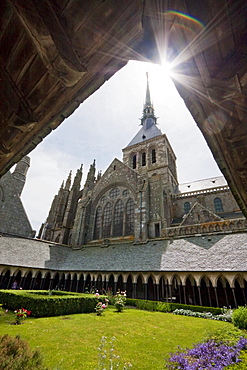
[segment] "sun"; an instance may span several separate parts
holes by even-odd
[[[161,66],[162,72],[168,77],[172,76],[171,75],[171,71],[172,67],[171,63],[170,63],[166,61],[162,63]]]

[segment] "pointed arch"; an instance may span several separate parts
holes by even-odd
[[[217,197],[214,199],[214,203],[215,211],[216,213],[223,212],[223,206],[221,198]]]

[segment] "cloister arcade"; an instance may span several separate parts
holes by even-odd
[[[97,290],[101,293],[111,290],[114,295],[118,289],[127,291],[127,297],[132,298],[189,304],[217,307],[230,307],[234,308],[247,304],[247,273],[243,273],[227,272],[223,273],[213,272],[208,273],[194,272],[163,272],[159,273],[155,272],[125,272],[121,273],[105,272],[68,272],[28,269],[10,267],[6,268],[4,266],[0,268],[0,289],[11,289],[14,283],[17,283],[17,287],[28,290],[39,289],[51,290],[56,289],[75,292],[91,292]]]

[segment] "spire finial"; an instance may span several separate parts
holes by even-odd
[[[149,106],[153,105],[151,103],[150,91],[149,87],[149,83],[148,72],[146,72],[147,82],[146,95],[146,99],[145,103],[144,108],[148,106]]]

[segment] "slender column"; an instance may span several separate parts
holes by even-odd
[[[25,287],[26,277],[21,277],[20,284],[19,282],[19,287]]]
[[[155,296],[157,302],[158,301],[160,300],[159,293],[159,284],[155,284],[156,288],[156,298]]]
[[[79,280],[77,279],[76,283],[76,287],[75,291],[78,292]]]
[[[187,304],[186,295],[186,287],[187,286],[183,285],[183,289],[184,299],[184,303]]]
[[[144,299],[147,300],[148,298],[148,293],[147,284],[146,283],[142,284],[144,285]]]
[[[40,290],[41,289],[42,291],[44,286],[45,280],[45,278],[41,278]]]
[[[235,308],[237,308],[238,307],[235,294],[235,290],[232,286],[232,292],[234,300]]]
[[[86,281],[84,280],[83,279],[82,287],[82,291],[84,294],[85,290],[85,285]]]
[[[207,290],[208,294],[209,302],[210,307],[212,307],[212,303],[211,299],[210,288],[211,287],[207,286]]]
[[[178,285],[179,295],[179,303],[182,303],[182,296],[181,289],[181,285]],[[172,297],[171,296],[171,298],[172,298]]]
[[[55,280],[51,278],[49,284],[49,289],[50,291],[53,285],[53,280]]]
[[[171,303],[172,301],[172,294],[171,285],[170,284],[168,285],[169,291],[169,295],[168,299],[170,296]]]
[[[240,289],[242,289],[242,291],[245,305],[247,302],[246,301],[245,288],[244,287]]]
[[[219,307],[219,304],[217,292],[217,287],[214,287],[215,294],[217,307]]]
[[[229,304],[227,294],[226,288],[225,287],[223,288],[224,290],[226,302],[226,306],[229,307]]]
[[[31,278],[31,283],[30,281],[29,289],[32,290],[33,284],[34,286],[35,278]]]
[[[195,291],[195,287],[193,284],[192,288],[193,294],[193,304],[196,305],[196,298]]]
[[[166,302],[168,302],[168,298],[169,294],[168,291],[169,293],[169,288],[168,279],[166,283],[165,282],[165,287],[166,291],[165,292]]]
[[[201,293],[201,288],[199,285],[198,289],[199,297],[199,305],[202,306],[202,302]]]
[[[13,276],[9,276],[8,284],[7,285],[6,289],[10,289],[12,285]]]
[[[137,285],[136,287],[137,284],[136,283],[132,283],[133,287],[132,294],[132,298],[135,299],[136,299],[137,293],[136,295],[137,291]]]

